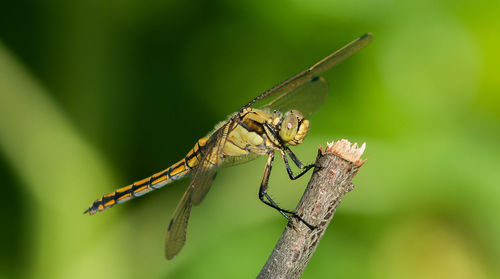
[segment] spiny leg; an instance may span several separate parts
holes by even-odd
[[[289,220],[289,215],[293,216],[299,220],[312,230],[317,227],[311,225],[300,217],[296,212],[292,211],[286,210],[278,206],[276,202],[267,194],[268,183],[272,166],[274,159],[274,152],[268,153],[268,159],[265,168],[264,174],[259,191],[259,198],[262,202],[271,207],[279,211],[283,216]]]
[[[305,166],[303,164],[296,156],[288,146],[286,146],[284,147],[287,153],[295,164],[296,164],[297,167],[301,169],[306,168],[310,168],[316,165],[312,164]]]
[[[303,170],[299,173],[299,174],[295,176],[292,171],[289,164],[287,157],[283,150],[280,150],[280,153],[284,161],[288,175],[291,180],[294,180],[299,178],[309,171],[309,170],[315,166],[314,164],[309,165],[305,166],[301,163],[292,151],[287,147],[286,146],[287,151],[291,158],[297,166],[298,167]]]

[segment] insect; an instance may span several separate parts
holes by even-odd
[[[226,121],[219,123],[211,133],[199,140],[183,159],[164,170],[149,177],[105,195],[92,203],[84,213],[93,214],[147,193],[190,174],[191,180],[176,209],[168,226],[165,250],[167,259],[172,259],[179,253],[185,243],[187,226],[192,206],[199,204],[207,193],[215,177],[218,168],[243,163],[262,155],[268,156],[258,196],[262,202],[278,211],[288,219],[293,216],[312,229],[316,228],[294,212],[280,207],[267,193],[268,182],[276,150],[284,161],[290,180],[298,179],[315,165],[304,165],[296,156],[289,147],[302,143],[309,130],[310,123],[308,119],[325,101],[328,95],[328,83],[319,75],[346,59],[367,45],[372,39],[372,34],[365,34],[325,58],[304,71],[275,86],[258,96],[229,117]],[[287,156],[301,171],[297,174],[292,173]]]

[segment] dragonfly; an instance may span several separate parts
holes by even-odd
[[[329,92],[328,83],[320,75],[365,47],[372,39],[372,34],[368,33],[359,37],[302,72],[282,82],[259,95],[225,120],[216,125],[213,131],[206,136],[198,140],[185,157],[168,168],[149,177],[121,188],[94,201],[84,213],[93,214],[153,191],[183,177],[190,175],[191,180],[176,208],[168,226],[166,238],[165,253],[167,259],[173,259],[181,250],[185,244],[187,227],[192,206],[200,204],[209,190],[219,168],[244,163],[262,155],[268,156],[258,194],[260,201],[276,210],[288,219],[295,218],[312,230],[316,228],[293,211],[282,208],[267,193],[269,179],[276,151],[283,160],[290,180],[298,179],[312,168],[314,164],[304,165],[291,150],[289,146],[295,146],[303,142],[310,129],[310,116],[320,108],[326,100]],[[287,157],[301,170],[297,175],[293,173]]]

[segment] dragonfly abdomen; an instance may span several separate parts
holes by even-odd
[[[203,147],[206,143],[207,138],[202,138],[196,143],[194,148],[190,150],[186,156],[181,160],[167,169],[142,180],[135,182],[132,184],[121,188],[111,193],[105,195],[99,199],[95,200],[84,213],[94,214],[94,213],[102,211],[117,204],[125,202],[133,198],[138,197],[160,188],[173,181],[181,178],[189,174],[193,168],[197,166],[199,162],[199,156],[201,159],[200,147]]]

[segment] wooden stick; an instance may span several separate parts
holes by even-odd
[[[311,224],[316,225],[317,229],[311,230],[305,225],[294,218],[290,218],[290,221],[284,231],[266,263],[260,272],[257,278],[299,278],[307,265],[344,195],[353,189],[352,180],[364,162],[360,159],[365,148],[365,144],[358,148],[356,142],[353,146],[348,140],[341,140],[328,144],[325,152],[320,146],[313,175],[296,209],[297,214]]]

